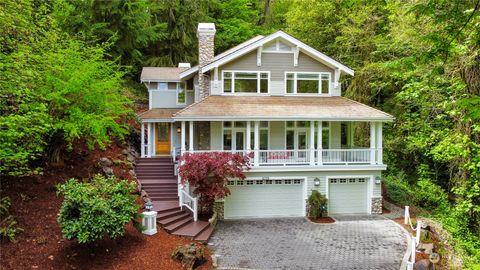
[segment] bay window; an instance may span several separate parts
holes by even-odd
[[[269,93],[269,72],[251,71],[223,71],[223,93]]]
[[[330,94],[330,78],[331,74],[323,72],[319,73],[305,72],[287,72],[285,75],[285,90],[287,94]]]

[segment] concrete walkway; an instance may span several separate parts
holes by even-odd
[[[380,216],[337,216],[338,222],[331,224],[314,224],[302,218],[266,219],[228,221],[220,222],[217,226],[214,234],[209,243],[216,256],[219,269],[237,269],[241,268],[254,269],[390,269],[398,270],[407,247],[404,233],[395,223]]]

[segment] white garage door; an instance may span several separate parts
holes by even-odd
[[[367,201],[368,195],[368,178],[329,178],[329,190],[328,188],[329,196],[329,206],[328,211],[332,214],[345,214],[368,213],[368,205]]]
[[[230,181],[228,186],[232,193],[225,199],[224,210],[225,219],[246,218],[284,217],[299,216],[303,216],[304,201],[303,198],[303,179],[271,179],[267,180],[246,180]]]

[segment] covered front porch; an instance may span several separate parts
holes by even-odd
[[[195,121],[181,121],[179,127],[179,145],[172,148],[180,149],[180,153],[225,152],[248,154],[252,157],[251,162],[253,167],[266,166],[310,166],[347,165],[383,165],[382,148],[382,122],[315,121],[280,121],[211,121],[207,122]],[[364,128],[369,129],[370,136],[365,139],[363,132]]]

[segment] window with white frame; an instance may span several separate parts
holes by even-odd
[[[270,72],[255,71],[223,71],[223,93],[269,93]]]
[[[330,85],[331,73],[325,72],[318,72],[320,73],[312,72],[285,72],[285,92],[288,94],[330,94]]]
[[[286,147],[288,150],[299,149],[306,149],[309,141],[308,137],[310,136],[310,121],[286,121],[286,133],[285,137]],[[322,149],[329,149],[329,145],[330,127],[329,122],[322,121]],[[314,121],[315,134],[314,141],[314,148],[317,148],[318,128],[318,121]]]
[[[176,95],[176,99],[177,105],[185,105],[186,103],[186,83],[178,83],[177,91]]]
[[[245,121],[223,121],[223,150],[242,150],[244,142],[243,141],[245,135],[246,137],[246,125],[249,123]],[[260,150],[268,150],[269,144],[269,121],[260,121],[259,130],[259,144]],[[254,149],[254,125],[251,121],[250,145],[250,149]]]
[[[291,46],[277,39],[277,40],[272,41],[264,45],[263,46],[263,52],[291,52],[293,51]]]

